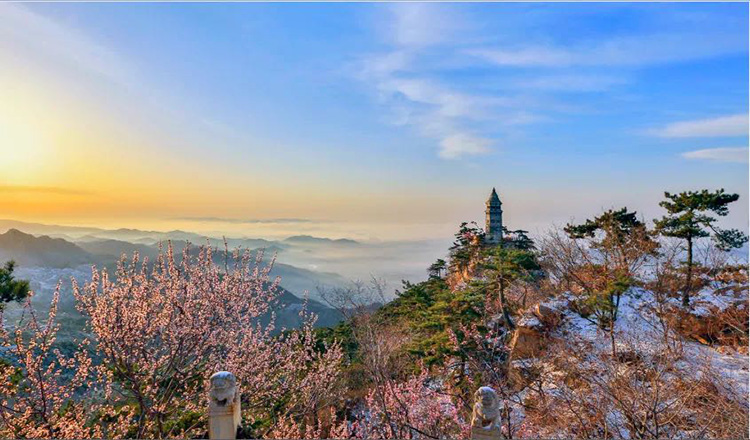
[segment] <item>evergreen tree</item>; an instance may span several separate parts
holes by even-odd
[[[644,223],[638,219],[635,211],[629,212],[626,207],[618,210],[608,210],[593,219],[587,219],[583,224],[577,225],[568,224],[564,230],[572,240],[585,240],[589,248],[594,251],[581,267],[574,271],[574,276],[583,287],[587,295],[585,302],[591,309],[601,327],[609,330],[613,356],[616,354],[614,336],[614,328],[622,295],[635,283],[637,272],[649,257],[656,255],[658,243],[651,238],[651,234]]]
[[[683,306],[689,306],[693,267],[693,250],[694,242],[698,239],[711,236],[719,249],[726,251],[741,247],[749,238],[739,230],[721,230],[716,225],[717,219],[706,213],[713,213],[722,217],[728,215],[728,205],[740,199],[738,194],[728,194],[722,189],[712,192],[705,189],[697,192],[693,191],[683,192],[678,194],[664,193],[666,200],[659,203],[669,213],[662,218],[654,220],[657,229],[663,236],[674,237],[685,240],[687,245],[687,272],[685,286],[682,297]]]
[[[636,212],[628,212],[626,207],[616,210],[608,210],[592,220],[588,218],[582,225],[574,225],[568,224],[564,229],[567,234],[572,238],[576,239],[585,238],[591,238],[595,237],[597,231],[603,231],[607,234],[605,239],[615,239],[620,241],[626,236],[630,234],[635,228],[645,228],[644,223],[638,220]]]
[[[436,262],[431,265],[428,269],[429,277],[432,278],[441,278],[445,271],[447,266],[446,261],[442,259],[438,259]]]
[[[482,265],[490,289],[494,290],[498,292],[504,320],[509,329],[515,328],[515,324],[512,321],[505,293],[507,287],[513,282],[517,280],[531,281],[535,275],[539,273],[540,267],[534,254],[528,250],[511,248],[497,247],[489,248],[486,252],[486,259]]]
[[[5,263],[4,267],[0,267],[0,309],[4,308],[4,304],[13,301],[20,301],[27,297],[29,293],[29,280],[19,280],[15,279],[13,274],[15,267],[15,262],[11,260]]]
[[[564,229],[570,238],[577,240],[583,239],[588,240],[590,247],[600,253],[604,265],[631,278],[648,256],[655,256],[659,244],[651,238],[652,233],[648,231],[645,224],[637,218],[637,211],[629,212],[625,207],[618,210],[608,210],[593,219],[587,219],[583,224],[577,225],[568,224]]]
[[[503,226],[504,246],[524,250],[535,250],[535,245],[532,239],[528,235],[528,231],[519,229],[520,230],[509,230]]]
[[[455,235],[455,240],[449,250],[450,258],[450,264],[452,269],[461,269],[466,267],[470,263],[472,259],[483,246],[485,234],[483,230],[477,226],[475,222],[468,223],[464,221],[460,226],[459,230]]]

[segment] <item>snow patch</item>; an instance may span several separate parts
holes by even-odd
[[[653,307],[658,303],[653,292],[639,288],[632,288],[621,297],[614,331],[617,351],[630,352],[643,357],[659,356],[663,346],[663,335],[659,321]],[[682,359],[676,364],[686,373],[691,374],[697,379],[701,378],[704,370],[711,369],[723,383],[721,387],[727,396],[744,402],[748,401],[749,382],[748,363],[750,356],[738,353],[722,354],[712,347],[689,341],[683,341]],[[612,349],[608,331],[603,330],[594,322],[581,316],[568,308],[562,309],[565,316],[564,325],[557,331],[564,337],[585,342],[596,352],[605,353]],[[693,299],[696,305],[705,304],[706,311],[697,306],[693,313],[714,313],[718,310],[723,311],[737,303],[738,299],[733,293],[702,290]]]

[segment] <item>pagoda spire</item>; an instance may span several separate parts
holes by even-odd
[[[487,201],[487,205],[501,205],[501,202],[495,188],[493,187],[490,195]]]
[[[502,204],[494,186],[486,204],[485,240],[488,244],[502,244],[502,239],[503,228],[502,219]]]

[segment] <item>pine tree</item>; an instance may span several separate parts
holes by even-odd
[[[477,253],[482,247],[485,240],[485,232],[474,223],[462,222],[459,230],[455,235],[455,240],[449,250],[450,260],[450,266],[451,270],[458,269],[462,269],[468,266]]]
[[[13,274],[15,267],[15,262],[11,260],[5,263],[5,266],[0,268],[0,309],[3,309],[5,303],[13,301],[20,301],[27,297],[29,293],[29,281],[25,280],[18,280],[14,278]]]
[[[528,231],[520,229],[518,230],[509,230],[505,227],[503,227],[503,246],[524,250],[535,250],[536,248],[534,242],[528,235]]]
[[[688,307],[690,298],[693,266],[693,247],[696,240],[701,238],[712,237],[717,248],[726,251],[741,247],[749,238],[740,231],[735,229],[721,230],[716,225],[717,219],[707,214],[711,212],[722,217],[728,214],[728,205],[740,199],[738,194],[726,194],[723,188],[712,193],[705,189],[697,192],[693,191],[683,192],[678,194],[664,193],[666,200],[659,203],[669,213],[662,218],[654,220],[657,229],[663,236],[674,237],[685,240],[687,245],[687,272],[685,286],[682,297],[683,306]]]
[[[431,265],[428,269],[428,273],[430,278],[441,278],[445,272],[447,265],[446,261],[442,259],[438,259],[436,262]]]
[[[635,283],[639,269],[651,257],[657,254],[658,243],[651,238],[652,234],[643,222],[639,220],[635,211],[629,212],[626,207],[616,210],[608,210],[593,219],[587,219],[583,224],[577,225],[568,224],[564,230],[572,240],[584,240],[589,248],[595,251],[596,257],[591,259],[576,275],[576,279],[583,284],[588,296],[585,302],[592,308],[600,327],[609,329],[613,356],[616,356],[614,331],[621,297]]]
[[[535,255],[531,251],[522,249],[506,248],[498,246],[486,250],[486,258],[483,263],[484,274],[490,289],[497,291],[499,298],[504,320],[508,329],[514,329],[515,325],[512,320],[509,308],[509,304],[505,295],[506,288],[512,283],[517,280],[523,280],[530,281],[537,275],[540,268]]]

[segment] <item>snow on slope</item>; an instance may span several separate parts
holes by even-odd
[[[618,351],[637,351],[640,355],[653,356],[658,355],[663,346],[663,334],[659,320],[653,310],[657,302],[653,292],[638,288],[633,288],[621,297],[615,329],[616,346]],[[712,367],[726,382],[726,391],[734,395],[728,396],[748,400],[748,381],[750,377],[748,371],[749,356],[739,353],[720,353],[715,348],[691,341],[682,341],[682,358],[677,364],[687,372],[693,372],[697,379],[707,367]],[[564,323],[558,331],[566,337],[574,337],[589,344],[597,351],[604,352],[611,350],[609,334],[601,329],[594,323],[582,317],[567,307],[561,307],[559,301],[556,306],[565,316]],[[737,303],[737,298],[729,292],[720,292],[704,289],[693,298],[694,309],[691,313],[701,316],[706,316],[716,310],[723,311]],[[678,300],[671,298],[667,301],[679,304]]]
[[[748,355],[737,353],[721,353],[714,348],[671,335],[679,359],[671,365],[663,359],[673,357],[666,354],[663,328],[655,311],[657,301],[653,292],[635,288],[628,291],[621,299],[615,329],[616,352],[647,363],[654,362],[654,367],[662,373],[665,381],[662,386],[669,387],[670,377],[704,379],[704,374],[710,374],[709,380],[722,395],[744,407],[748,406]],[[564,363],[556,363],[554,356],[572,356],[573,368],[585,374],[600,375],[604,383],[619,375],[607,362],[612,349],[610,335],[595,323],[582,317],[571,308],[573,296],[556,298],[542,304],[562,313],[562,323],[547,334],[548,344],[556,340],[566,342],[562,347],[547,346],[551,353],[543,353],[538,358],[512,360],[515,371],[536,371],[538,380],[516,393],[510,400],[512,425],[520,429],[516,436],[544,437],[549,438],[568,437],[572,434],[563,426],[549,426],[538,420],[538,411],[528,419],[528,398],[532,408],[539,405],[532,402],[541,395],[547,395],[541,402],[550,402],[549,397],[563,403],[571,396],[572,391],[567,381],[570,377]],[[738,301],[747,304],[746,296],[720,290],[716,292],[705,290],[694,297],[694,314],[713,313],[738,305]],[[607,398],[594,392],[588,395],[594,407],[605,409],[606,424],[615,438],[630,438],[631,434],[624,419],[624,415],[616,406],[607,403]],[[519,325],[544,331],[532,318],[526,316],[518,321]],[[677,436],[705,435],[682,427],[680,431],[672,433]],[[644,381],[641,389],[648,394],[648,381]],[[669,405],[668,400],[674,398],[665,396],[662,405]],[[679,299],[672,304],[679,307]],[[652,397],[644,395],[644,400]]]

